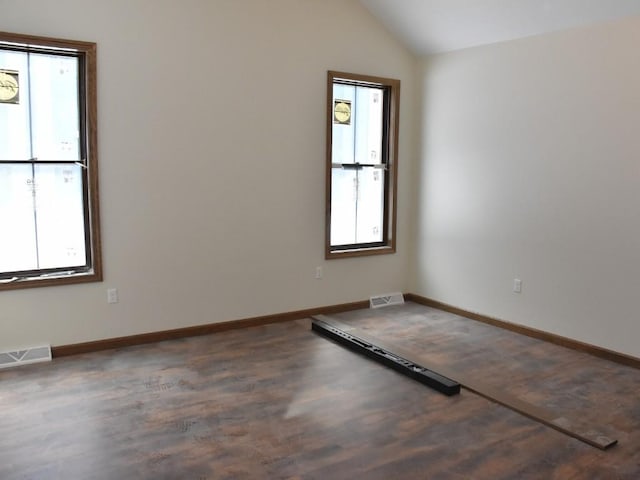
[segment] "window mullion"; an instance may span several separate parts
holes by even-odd
[[[26,52],[27,60],[27,70],[26,74],[27,78],[27,97],[28,107],[27,112],[28,116],[29,140],[29,150],[31,159],[35,158],[34,153],[33,114],[32,92],[31,71],[31,61],[32,57],[30,52]],[[40,251],[38,229],[38,218],[36,193],[37,189],[35,175],[35,162],[31,160],[31,191],[33,210],[33,226],[35,241],[35,260],[36,268],[40,270]]]
[[[31,166],[31,186],[30,184],[31,191],[33,210],[33,224],[35,240],[35,253],[36,267],[40,270],[40,250],[39,246],[38,223],[37,200],[36,196],[37,188],[35,176],[35,163],[32,163]]]

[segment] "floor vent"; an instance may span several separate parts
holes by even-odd
[[[0,368],[6,368],[33,363],[51,361],[52,358],[51,353],[51,349],[49,345],[41,346],[14,351],[6,351],[0,352]]]
[[[379,308],[392,305],[399,305],[404,303],[403,293],[392,293],[388,294],[375,296],[370,297],[370,308]]]

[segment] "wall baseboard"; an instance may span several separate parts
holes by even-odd
[[[54,358],[139,345],[189,337],[206,335],[231,330],[302,319],[316,315],[327,315],[359,309],[369,308],[369,300],[354,302],[282,313],[229,321],[140,334],[68,345],[56,346],[52,347],[52,354]]]
[[[502,320],[469,311],[419,295],[409,293],[405,295],[405,300],[410,301],[441,310],[508,330],[524,335],[578,351],[634,368],[640,369],[640,358],[617,352],[569,338]]]
[[[125,347],[196,336],[206,335],[231,330],[297,320],[318,315],[329,315],[337,313],[369,308],[369,300],[361,301],[249,318],[161,331],[60,346],[52,346],[51,351],[54,358]],[[406,300],[451,313],[484,323],[588,354],[634,368],[640,369],[640,358],[617,352],[569,338],[469,311],[416,294],[408,293],[403,295]]]

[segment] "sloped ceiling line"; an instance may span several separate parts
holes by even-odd
[[[362,4],[415,53],[422,56],[505,41],[604,22],[640,14],[640,0],[359,0]]]

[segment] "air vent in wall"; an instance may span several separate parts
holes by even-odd
[[[51,361],[52,358],[51,353],[51,349],[49,345],[41,346],[13,351],[4,351],[0,352],[0,369],[5,368],[33,363]]]
[[[370,297],[370,308],[379,308],[392,305],[399,305],[404,303],[404,299],[402,293],[392,293],[388,294],[380,295]]]

